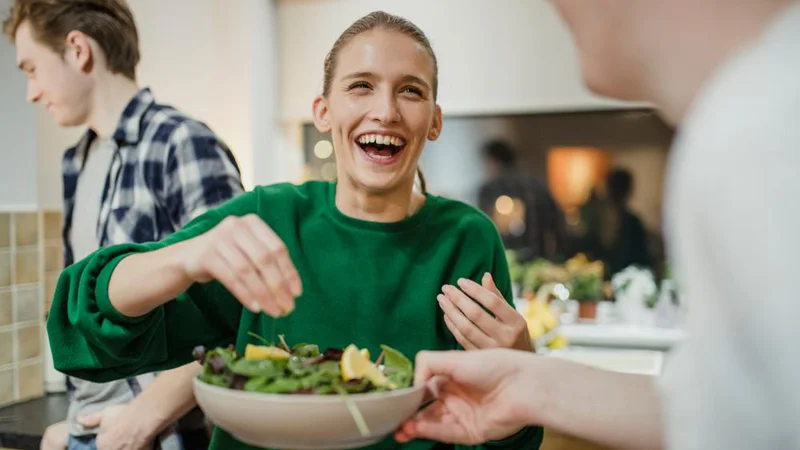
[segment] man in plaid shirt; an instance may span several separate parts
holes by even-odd
[[[15,0],[3,29],[16,45],[18,66],[28,77],[28,101],[41,103],[61,126],[85,126],[89,128],[76,146],[67,150],[63,160],[65,266],[67,266],[105,245],[161,240],[197,216],[243,192],[239,170],[231,152],[207,126],[166,105],[157,104],[150,90],[138,88],[134,71],[139,59],[138,36],[131,12],[123,0]],[[149,374],[114,382],[98,384],[72,378],[68,380],[70,403],[67,425],[69,436],[60,428],[50,429],[42,448],[114,450],[152,448],[183,450],[202,448],[208,443],[201,417],[186,415],[196,406],[192,393],[192,379],[201,368],[194,363],[159,375]],[[192,433],[178,433],[178,418],[187,424],[196,418]],[[199,443],[193,443],[191,437],[199,437]]]

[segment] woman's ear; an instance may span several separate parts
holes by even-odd
[[[331,128],[329,117],[329,112],[327,100],[321,95],[316,97],[313,103],[313,114],[315,126],[319,132],[324,133],[330,132]]]
[[[442,120],[442,113],[440,105],[436,105],[434,115],[433,122],[428,134],[428,140],[433,141],[437,140],[441,133],[443,125]]]

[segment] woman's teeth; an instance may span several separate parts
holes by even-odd
[[[367,134],[369,135],[364,135],[358,138],[358,143],[363,144],[367,144],[392,145],[398,147],[405,145],[405,141],[401,138],[390,136],[381,135],[373,134]]]

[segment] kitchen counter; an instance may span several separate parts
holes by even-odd
[[[0,409],[0,449],[6,448],[18,450],[38,450],[44,432],[49,425],[63,420],[67,417],[68,401],[65,394],[52,394],[44,397],[6,406]]]
[[[626,349],[644,349],[662,351],[667,351],[684,340],[686,336],[685,330],[650,327],[633,326],[621,324],[601,324],[579,323],[577,324],[566,324],[559,327],[559,333],[569,340],[570,345]]]
[[[624,349],[616,349],[581,347],[569,347],[564,349],[553,351],[546,354],[550,357],[560,358],[606,370],[624,373],[654,376],[660,375],[663,367],[664,353],[659,351]]]

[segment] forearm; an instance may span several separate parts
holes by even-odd
[[[173,299],[188,289],[192,282],[186,275],[183,253],[184,249],[191,240],[150,252],[135,254],[121,260],[114,270],[110,279],[108,291],[109,299],[114,308],[122,314],[129,317],[138,317],[146,314],[165,303]]]
[[[161,432],[171,424],[175,422],[196,406],[193,390],[193,378],[199,374],[202,368],[198,363],[194,362],[162,373],[129,404],[126,417],[131,420],[142,420],[140,430],[152,440]]]
[[[661,449],[663,441],[663,431],[660,399],[652,377],[624,374],[601,370],[561,360],[551,359],[543,377],[546,400],[542,405],[542,411],[535,411],[531,414],[546,427],[550,427],[567,434],[618,449]]]

